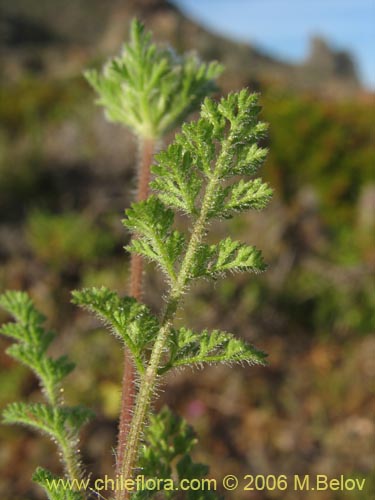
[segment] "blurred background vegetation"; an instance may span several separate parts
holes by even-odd
[[[335,52],[322,39],[315,39],[309,59],[299,66],[281,62],[251,46],[236,43],[209,32],[184,16],[175,6],[162,0],[121,1],[67,0],[63,10],[57,0],[36,2],[0,0],[1,71],[0,76],[0,289],[27,289],[48,319],[49,326],[60,333],[56,349],[67,351],[78,365],[65,392],[70,403],[84,402],[96,410],[97,420],[89,426],[84,437],[84,456],[95,476],[111,474],[119,403],[122,356],[119,346],[94,320],[70,305],[70,289],[83,286],[106,285],[126,294],[129,260],[122,248],[129,237],[119,222],[134,193],[134,167],[138,148],[134,140],[120,127],[107,124],[80,72],[86,67],[102,63],[108,55],[116,52],[126,37],[130,19],[137,14],[161,41],[172,43],[179,51],[196,49],[205,60],[216,58],[228,66],[219,84],[223,92],[247,86],[262,93],[263,119],[270,123],[269,157],[262,173],[275,189],[274,199],[267,211],[247,215],[214,229],[219,237],[226,232],[262,249],[270,268],[261,277],[237,276],[218,283],[215,290],[202,283],[188,299],[181,319],[196,328],[219,326],[244,337],[269,353],[268,368],[226,367],[208,368],[198,374],[186,370],[169,378],[156,407],[167,403],[194,426],[200,439],[196,458],[210,464],[212,477],[220,478],[227,474],[318,474],[368,478],[365,493],[320,492],[254,493],[252,499],[370,499],[374,484],[369,476],[374,463],[374,427],[371,386],[375,373],[374,311],[375,217],[374,95],[362,89],[349,55]],[[30,477],[37,464],[57,469],[52,446],[27,431],[2,426],[0,430],[0,496],[2,500],[41,499],[38,489],[30,485]],[[0,406],[17,399],[39,397],[35,378],[4,354],[8,341],[0,339]],[[159,307],[163,288],[161,277],[151,268],[146,281],[146,300],[153,309]],[[249,498],[239,491],[226,498]]]

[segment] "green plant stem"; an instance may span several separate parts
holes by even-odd
[[[117,473],[120,473],[122,469],[125,450],[127,446],[127,440],[135,402],[136,392],[136,379],[137,373],[132,354],[126,346],[124,354],[124,368],[122,384],[122,393],[117,452],[116,467]],[[151,173],[150,170],[154,153],[156,148],[156,140],[151,138],[150,139],[144,138],[140,143],[139,167],[138,168],[139,176],[138,180],[137,201],[143,201],[148,197],[149,191],[149,185]],[[143,260],[141,256],[132,254],[131,261],[130,276],[130,295],[141,302],[142,296],[143,266]]]
[[[67,438],[63,437],[59,442],[59,446],[61,451],[62,456],[62,460],[65,466],[67,477],[68,475],[69,480],[79,479],[82,477],[82,473],[80,461],[80,455]]]
[[[78,442],[78,437],[75,443],[74,437],[70,439],[68,435],[60,434],[57,441],[60,452],[61,461],[64,466],[66,475],[70,481],[81,479],[83,475],[79,450],[76,449],[76,442]],[[63,398],[61,393],[51,384],[46,384],[46,392],[47,398],[52,406],[57,407],[63,405]],[[83,500],[87,498],[86,494],[83,490],[81,493]]]
[[[77,435],[75,440],[74,437],[70,437],[66,434],[61,434],[58,440],[58,444],[61,454],[61,460],[64,466],[66,474],[70,481],[81,479],[83,475],[80,452],[80,450],[77,450],[78,437]],[[63,398],[54,391],[52,396],[51,403],[54,406],[63,405]],[[87,498],[85,491],[81,491],[81,495],[83,500]]]
[[[157,382],[160,363],[167,339],[171,331],[175,314],[186,288],[189,277],[189,271],[192,266],[195,254],[205,235],[209,211],[212,205],[212,201],[219,182],[221,170],[226,160],[229,138],[224,144],[214,172],[208,183],[202,204],[200,214],[195,223],[188,247],[176,281],[170,292],[160,329],[153,348],[148,366],[142,378],[129,433],[121,474],[126,479],[132,477],[136,464],[143,427],[146,417]],[[128,500],[130,494],[125,491],[117,491],[115,500]]]

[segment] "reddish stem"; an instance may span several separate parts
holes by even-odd
[[[130,427],[135,402],[136,392],[136,378],[137,374],[133,358],[131,352],[125,347],[124,360],[124,368],[122,386],[122,393],[117,452],[117,463],[116,465],[117,473],[120,474],[122,469],[125,449],[127,444],[127,439]],[[156,144],[154,139],[144,139],[140,147],[139,173],[137,195],[137,202],[145,200],[148,196],[149,190],[149,185],[151,174],[150,169]],[[142,297],[143,267],[143,260],[141,256],[132,254],[131,260],[130,277],[130,295],[140,301]],[[128,498],[128,492],[124,492],[124,500]]]

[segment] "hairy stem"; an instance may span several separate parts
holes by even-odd
[[[143,139],[140,145],[139,167],[138,172],[139,172],[137,194],[136,201],[139,202],[146,200],[149,193],[149,186],[151,174],[150,169],[156,147],[156,141],[153,139]],[[143,260],[141,256],[132,253],[131,259],[130,280],[130,295],[134,297],[138,300],[142,299]]]
[[[79,441],[78,435],[74,436],[70,436],[66,433],[60,435],[58,443],[61,453],[61,460],[64,465],[66,474],[70,481],[78,480],[82,478],[83,474],[80,451],[79,448],[77,451],[77,444]],[[63,397],[61,396],[59,402],[59,396],[55,391],[50,401],[53,406],[63,405]],[[85,491],[81,491],[81,495],[84,500],[87,498]]]
[[[78,479],[81,478],[81,469],[80,465],[79,454],[77,454],[76,450],[73,450],[72,446],[64,439],[60,444],[62,454],[62,458],[66,469],[66,473],[70,480]]]
[[[57,444],[60,450],[60,459],[64,467],[67,478],[71,481],[82,479],[83,473],[81,461],[80,450],[77,450],[77,444],[79,440],[78,436],[71,437],[66,433],[59,435],[57,442]],[[61,392],[56,387],[54,384],[46,382],[45,386],[47,398],[53,407],[59,407],[63,406],[64,402]],[[81,491],[82,500],[87,498],[87,497],[85,492]]]
[[[225,163],[228,141],[225,141],[214,172],[207,185],[199,216],[195,223],[189,243],[175,283],[171,289],[160,329],[153,348],[148,366],[142,378],[139,392],[137,398],[128,438],[128,445],[126,449],[122,468],[120,472],[125,479],[132,477],[136,464],[143,427],[158,378],[158,371],[165,346],[173,324],[174,317],[186,287],[195,254],[205,235],[208,216],[212,201],[220,179],[221,167]],[[115,500],[127,500],[129,493],[125,491],[117,491]]]
[[[127,440],[135,402],[136,390],[136,370],[133,358],[131,352],[125,347],[124,358],[124,368],[122,384],[121,410],[120,415],[118,441],[116,467],[117,473],[120,473],[123,467],[123,462],[125,450],[127,446]],[[140,145],[138,188],[137,191],[137,202],[142,201],[148,198],[150,177],[151,176],[150,169],[157,142],[153,139],[143,139]],[[132,254],[131,261],[130,276],[130,295],[140,301],[142,298],[143,261],[141,256]]]

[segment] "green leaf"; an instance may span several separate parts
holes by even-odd
[[[152,186],[157,192],[159,197],[165,205],[190,215],[196,216],[200,213],[202,200],[200,196],[205,184],[215,177],[222,181],[211,195],[208,217],[231,217],[237,212],[252,208],[259,209],[265,207],[271,196],[271,189],[259,179],[247,181],[242,179],[230,185],[224,185],[224,181],[238,175],[254,175],[266,158],[267,150],[257,144],[265,135],[268,126],[259,120],[258,94],[250,94],[246,89],[238,93],[230,94],[217,103],[207,97],[202,106],[200,120],[182,125],[182,132],[176,135],[175,140],[166,150],[156,155],[156,165],[152,168],[155,176]]]
[[[190,152],[186,151],[178,144],[173,144],[168,147],[166,151],[161,152],[156,155],[156,165],[152,167],[152,171],[156,176],[155,180],[151,183],[151,187],[158,192],[158,195],[165,205],[169,206],[190,215],[197,215],[197,209],[195,202],[203,183],[203,179],[201,179],[192,167],[193,162]]]
[[[206,330],[200,333],[193,332],[191,329],[181,328],[177,330],[174,330],[170,340],[170,357],[167,363],[159,372],[163,373],[174,367],[193,365],[199,365],[205,363],[219,363],[217,362],[232,363],[245,362],[249,364],[264,364],[266,355],[241,339],[238,339],[229,333],[217,330],[210,332]]]
[[[137,362],[137,367],[144,372],[142,355],[148,343],[152,341],[156,336],[159,329],[159,323],[157,318],[153,316],[147,307],[131,297],[121,297],[115,292],[110,290],[105,287],[97,288],[94,287],[72,292],[74,303],[96,314],[105,324],[109,326],[114,335],[124,342],[129,348],[135,357]]]
[[[0,328],[0,333],[7,336],[26,344],[32,345],[34,344],[38,345],[43,352],[45,352],[55,337],[54,333],[45,331],[41,326],[30,323],[5,323]]]
[[[40,325],[44,322],[45,318],[40,312],[36,310],[32,301],[26,292],[16,291],[11,290],[6,292],[0,296],[0,306],[13,316],[15,320],[19,321],[23,326],[27,325],[35,327]]]
[[[226,120],[224,115],[219,111],[217,103],[211,99],[206,98],[203,103],[201,107],[201,111],[200,116],[204,119],[206,123],[210,124],[209,130],[210,130],[213,139],[220,139],[223,137],[226,125]]]
[[[24,364],[34,371],[40,381],[44,393],[49,404],[37,403],[10,403],[3,412],[3,419],[4,423],[26,425],[50,436],[60,449],[60,456],[69,477],[80,476],[80,466],[79,451],[77,447],[80,428],[92,417],[92,411],[80,406],[74,407],[63,406],[60,388],[61,380],[72,371],[74,366],[65,355],[55,359],[48,356],[46,352],[55,335],[44,330],[42,326],[44,318],[35,308],[31,300],[25,292],[9,291],[0,296],[0,305],[6,309],[16,319],[17,323],[7,323],[1,327],[0,332],[16,340],[6,351],[10,356]],[[77,500],[83,498],[67,491],[60,493],[46,490],[48,497],[53,500]],[[42,475],[36,475],[42,481]]]
[[[32,478],[34,482],[40,485],[45,491],[47,495],[49,500],[83,500],[83,494],[78,491],[74,491],[64,485],[68,485],[68,480],[60,478],[54,475],[49,471],[39,466],[34,473]]]
[[[260,210],[266,207],[272,196],[272,190],[267,183],[263,183],[261,179],[259,178],[254,180],[246,181],[242,179],[238,182],[220,189],[216,194],[215,203],[212,207],[209,213],[209,218],[217,217],[230,218],[237,213],[250,209]]]
[[[234,93],[222,98],[219,103],[215,103],[211,100],[206,98],[202,107],[201,115],[211,125],[215,139],[221,142],[225,141],[225,155],[219,160],[220,174],[221,178],[228,178],[234,175],[253,175],[264,161],[267,153],[266,149],[259,147],[257,143],[264,138],[267,130],[267,125],[259,120],[260,107],[258,103],[258,95],[249,93],[245,88],[238,93]]]
[[[142,255],[159,264],[170,280],[174,282],[176,278],[175,266],[184,248],[185,240],[184,235],[173,229],[174,214],[172,210],[168,208],[155,196],[151,196],[145,201],[134,203],[126,212],[127,218],[123,220],[123,224],[138,236],[138,239],[133,239],[126,249],[132,252]]]
[[[235,241],[228,237],[215,246],[214,259],[210,269],[210,274],[216,274],[225,271],[246,271],[259,272],[264,270],[265,268],[261,252],[254,247]]]
[[[171,412],[168,408],[164,407],[158,414],[150,416],[150,421],[145,433],[145,441],[141,449],[139,465],[145,478],[154,478],[168,480],[174,480],[174,485],[178,487],[178,482],[185,478],[190,479],[200,479],[208,474],[208,466],[193,462],[190,454],[197,441],[194,430],[189,426],[185,420]],[[209,500],[219,498],[212,492],[207,491],[201,492],[186,492],[186,497],[190,500]],[[156,490],[141,490],[132,495],[132,500],[145,500],[161,494]],[[162,494],[164,499],[176,499],[181,498],[179,491],[163,489]]]
[[[243,89],[239,92],[230,93],[221,99],[217,107],[218,110],[225,119],[230,122],[231,128],[238,133],[242,132],[244,130],[248,131],[248,128],[252,129],[258,123],[257,118],[261,108],[260,108],[258,100],[259,96],[255,93],[250,93],[247,89]]]
[[[63,379],[75,369],[75,364],[69,361],[68,356],[62,356],[56,359],[53,359],[45,355],[44,350],[32,345],[20,344],[14,344],[7,348],[6,353],[18,361],[26,365],[38,376],[42,383],[42,387],[46,390],[47,396],[56,391]]]
[[[233,213],[242,211],[249,208],[259,210],[266,206],[271,198],[272,194],[272,190],[267,183],[263,183],[260,178],[254,180],[248,181],[241,180],[236,184],[231,187],[230,195],[223,208],[224,213],[232,215]]]
[[[259,147],[257,144],[253,143],[249,146],[244,143],[238,143],[233,145],[232,150],[233,158],[233,162],[230,169],[226,169],[225,174],[228,177],[236,175],[251,175],[255,174],[264,162],[267,156],[268,151],[267,148]],[[266,125],[262,123],[254,126],[252,133],[252,141],[259,141],[263,136],[266,129]]]
[[[93,415],[92,411],[81,406],[71,407],[60,407],[48,405],[40,403],[22,403],[17,402],[8,404],[2,414],[4,423],[11,424],[19,424],[26,425],[50,436],[60,444],[64,445],[66,439],[77,435],[81,427],[90,420]]]
[[[183,125],[181,134],[177,135],[174,143],[156,157],[157,164],[152,168],[156,178],[151,185],[158,193],[158,198],[153,195],[147,200],[134,205],[128,211],[124,224],[140,237],[129,244],[128,249],[158,263],[168,276],[172,286],[177,283],[177,269],[182,259],[185,243],[184,237],[173,229],[174,209],[196,217],[204,210],[207,218],[220,217],[228,218],[247,209],[260,209],[265,207],[273,192],[261,179],[241,180],[228,185],[227,180],[238,174],[253,174],[264,159],[266,150],[258,147],[257,142],[263,137],[267,127],[258,118],[260,108],[257,94],[250,94],[246,89],[238,93],[230,94],[217,103],[207,98],[202,106],[201,118],[197,121]],[[185,284],[191,279],[201,277],[215,278],[225,271],[245,271],[258,272],[266,269],[261,254],[256,248],[227,239],[216,245],[200,244],[193,258],[194,262],[187,274]],[[214,185],[204,207],[202,193],[211,181]]]
[[[207,476],[209,469],[208,465],[193,462],[193,461],[190,455],[184,455],[179,461],[176,466],[177,473],[180,481],[183,479],[187,479],[191,481],[197,478],[199,479]],[[223,500],[223,497],[219,495],[215,492],[216,487],[215,483],[212,483],[212,491],[208,489],[208,483],[200,490],[190,490],[186,492],[186,500]]]
[[[212,164],[216,155],[216,150],[215,141],[213,140],[214,128],[207,120],[201,118],[198,120],[190,123],[186,123],[182,126],[182,130],[181,134],[177,134],[174,141],[185,151],[189,153],[191,160],[192,170],[196,169],[198,172],[202,172],[207,178],[211,178],[213,165]],[[223,140],[224,134],[220,139],[218,136],[218,140]]]
[[[140,459],[140,465],[147,475],[153,475],[160,473],[162,477],[169,477],[171,470],[173,460],[179,455],[189,453],[197,441],[193,429],[180,417],[175,415],[165,407],[161,412],[155,415],[151,415],[145,438],[147,444],[144,447]]]
[[[45,318],[37,311],[28,295],[24,292],[13,291],[9,291],[0,296],[0,305],[5,309],[16,319],[17,323],[7,323],[1,326],[0,331],[3,334],[16,340],[17,342],[9,347],[6,352],[15,359],[29,367],[37,376],[40,380],[42,388],[48,400],[53,404],[57,403],[60,395],[59,392],[61,381],[73,370],[75,365],[65,356],[55,359],[48,356],[46,352],[49,346],[55,337],[54,333],[44,330],[42,324]]]
[[[143,137],[160,137],[177,124],[193,109],[201,102],[202,98],[216,89],[214,81],[223,69],[217,63],[203,64],[195,57],[190,55],[182,57],[177,56],[171,49],[159,48],[151,41],[151,34],[146,32],[142,23],[134,19],[131,26],[130,41],[124,45],[121,55],[107,63],[102,73],[92,70],[85,73],[86,78],[99,95],[98,103],[104,107],[109,120],[122,123],[131,128],[134,132]]]
[[[220,275],[228,271],[235,272],[260,272],[264,271],[266,267],[263,260],[261,252],[254,247],[237,241],[234,241],[229,237],[213,245],[202,244],[196,253],[193,267],[192,267],[189,279],[204,277],[216,278]]]

